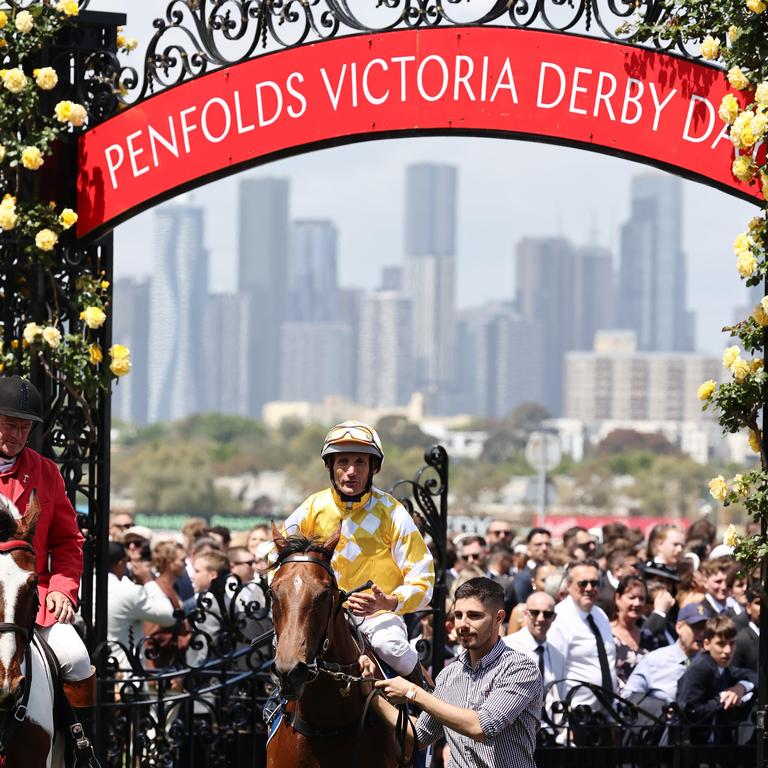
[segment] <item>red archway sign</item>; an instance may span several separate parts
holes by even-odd
[[[495,27],[456,27],[349,36],[268,54],[178,85],[139,103],[85,133],[79,141],[78,235],[98,234],[143,209],[203,183],[274,158],[331,145],[396,136],[465,134],[508,137],[572,145],[638,160],[714,186],[746,199],[759,200],[759,190],[735,179],[729,172],[734,149],[716,112],[728,88],[720,69],[650,50],[574,35]]]

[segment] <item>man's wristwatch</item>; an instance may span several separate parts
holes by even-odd
[[[406,700],[410,703],[414,703],[418,691],[418,687],[411,685],[405,694]]]

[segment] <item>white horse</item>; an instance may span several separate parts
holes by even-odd
[[[0,766],[23,766],[27,768],[64,768],[63,735],[55,739],[54,712],[54,685],[49,666],[36,642],[31,641],[38,604],[36,562],[32,541],[41,506],[33,493],[25,517],[21,515],[12,502],[0,493]]]

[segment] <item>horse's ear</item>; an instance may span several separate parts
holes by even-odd
[[[31,493],[27,508],[26,514],[20,519],[17,525],[17,534],[20,539],[31,542],[34,535],[36,525],[40,516],[41,507],[35,490],[33,489]]]
[[[282,536],[279,530],[275,524],[272,520],[272,537],[279,555],[286,546],[287,542],[284,536]]]
[[[334,532],[326,541],[323,545],[323,548],[328,555],[329,558],[331,558],[338,543],[341,535],[341,527],[339,526]]]

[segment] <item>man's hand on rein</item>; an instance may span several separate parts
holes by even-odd
[[[374,583],[371,588],[371,593],[356,593],[351,595],[348,599],[349,609],[352,614],[356,616],[369,616],[382,610],[393,611],[397,608],[398,600],[395,595],[389,595],[385,593]]]

